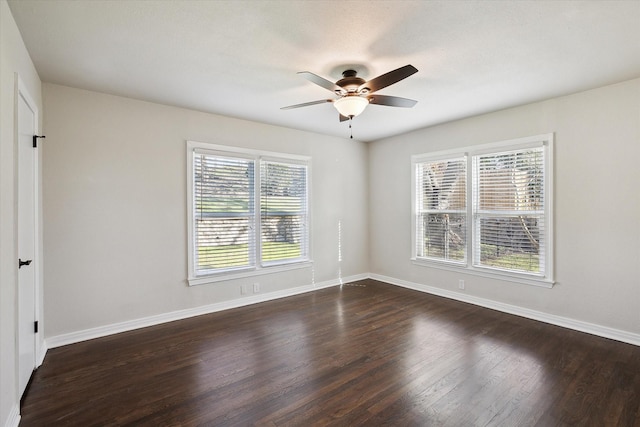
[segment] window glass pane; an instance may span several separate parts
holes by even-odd
[[[541,273],[540,248],[543,243],[543,222],[539,217],[518,216],[516,217],[480,217],[479,222],[480,246],[480,265],[525,272]]]
[[[423,210],[465,210],[466,206],[466,163],[465,159],[455,159],[455,160],[432,162],[427,162],[418,164],[419,190],[421,194],[422,203],[420,207]]]
[[[420,256],[430,258],[434,258],[443,260],[464,261],[465,257],[466,231],[466,214],[439,214],[423,213],[421,217],[424,238]]]
[[[255,265],[254,257],[255,247],[252,228],[255,214],[253,190],[254,184],[254,160],[198,154],[194,154],[194,212],[196,259],[196,275],[215,270],[224,270]]]
[[[466,258],[466,159],[460,158],[431,162],[424,162],[416,165],[416,201],[418,211],[416,229],[418,234],[416,240],[417,245],[416,256],[446,261],[463,262]]]
[[[481,156],[476,157],[478,175],[477,182],[479,200],[478,205],[479,210],[534,211],[542,210],[544,201],[543,175],[544,177],[543,148]]]
[[[262,263],[271,263],[286,262],[308,258],[307,241],[307,166],[304,165],[270,161],[263,161],[261,165],[261,245]]]
[[[197,271],[216,269],[223,269],[247,266],[251,265],[249,253],[250,246],[249,231],[251,225],[248,218],[210,218],[206,217],[202,219],[196,218],[198,256]]]

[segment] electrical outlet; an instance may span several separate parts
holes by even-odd
[[[248,294],[248,285],[246,284],[242,284],[241,287],[240,292],[241,290],[241,295],[245,295]]]
[[[255,293],[259,293],[260,291],[260,284],[258,283],[254,283],[253,286],[253,292]]]
[[[464,280],[460,279],[458,285],[459,289],[464,290],[465,288],[465,284]]]

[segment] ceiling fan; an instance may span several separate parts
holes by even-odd
[[[343,78],[334,83],[322,77],[307,71],[297,73],[308,80],[336,94],[339,98],[333,99],[326,99],[283,107],[280,109],[284,110],[326,103],[332,103],[339,113],[341,122],[352,119],[362,113],[368,104],[374,104],[388,106],[409,108],[414,106],[417,102],[416,100],[392,96],[373,94],[377,91],[405,79],[418,71],[413,65],[406,65],[367,81],[357,76],[357,72],[352,69],[345,70],[342,74]]]

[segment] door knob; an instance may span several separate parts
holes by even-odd
[[[32,260],[28,260],[24,261],[20,259],[19,260],[19,268],[26,265],[27,266],[31,264]]]

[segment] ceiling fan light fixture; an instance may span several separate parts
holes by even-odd
[[[351,95],[340,98],[333,102],[334,106],[342,116],[352,118],[357,116],[363,112],[366,107],[369,103],[369,99],[356,95]]]

